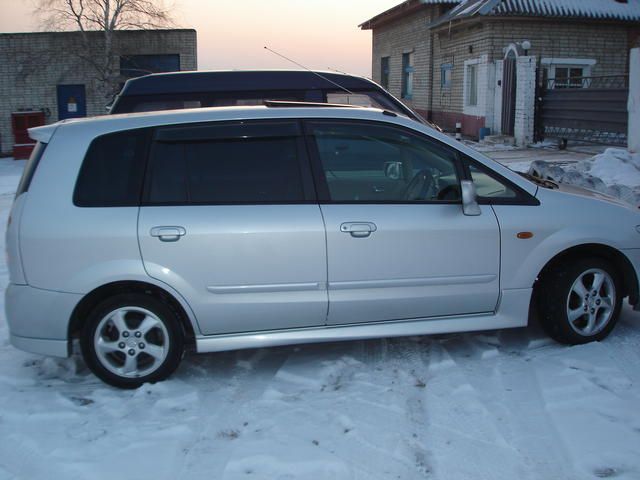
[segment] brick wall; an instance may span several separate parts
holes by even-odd
[[[64,84],[85,84],[87,115],[98,115],[107,113],[105,107],[111,99],[111,92],[105,92],[100,82],[96,80],[96,74],[87,61],[80,58],[82,42],[78,32],[44,32],[34,33],[0,34],[0,153],[11,153],[14,138],[11,131],[11,112],[23,110],[45,110],[47,123],[58,121],[56,85]],[[119,55],[146,54],[180,54],[180,70],[193,70],[197,69],[196,30],[162,30],[158,31],[119,31],[114,39],[114,66],[119,67]],[[87,52],[90,59],[99,58],[103,35],[97,32],[90,35],[95,36],[94,51]]]
[[[597,23],[573,20],[484,17],[479,21],[461,23],[453,28],[443,25],[431,31],[426,27],[432,18],[437,18],[440,13],[437,7],[425,7],[390,23],[373,27],[372,71],[374,80],[380,83],[380,58],[390,56],[389,91],[400,98],[402,73],[402,53],[414,49],[415,55],[414,89],[413,99],[404,102],[422,113],[430,112],[434,121],[446,128],[453,128],[456,121],[462,121],[465,133],[476,134],[479,126],[497,127],[500,123],[500,103],[491,99],[502,93],[497,83],[502,79],[500,60],[504,59],[504,48],[512,43],[530,40],[532,47],[527,54],[540,60],[547,58],[571,58],[596,60],[590,75],[624,74],[628,69],[627,53],[630,43],[635,42],[638,26],[619,23]],[[479,85],[479,102],[483,108],[470,108],[464,106],[464,88],[465,62],[481,59]],[[441,88],[440,68],[444,63],[453,65],[450,88]]]
[[[396,98],[401,98],[402,70],[402,54],[414,51],[414,73],[413,94],[411,99],[402,99],[407,105],[424,113],[429,109],[429,91],[431,82],[430,43],[430,32],[427,27],[436,11],[435,7],[428,7],[395,21],[373,29],[373,36],[372,73],[374,81],[381,83],[381,57],[389,57],[389,84],[388,89]]]
[[[488,23],[493,40],[492,54],[495,59],[501,59],[504,55],[503,50],[509,43],[520,42],[525,39],[530,41],[532,46],[528,53],[535,56],[539,59],[546,58],[578,58],[595,59],[596,63],[591,71],[591,75],[600,75],[621,74],[627,72],[628,56],[628,35],[631,28],[621,24],[593,23],[588,23],[571,20],[562,21],[520,20],[494,20]]]
[[[492,61],[491,54],[491,32],[484,24],[480,23],[451,31],[444,29],[434,33],[434,69],[437,73],[433,88],[433,112],[449,112],[459,114],[463,114],[465,62],[485,56],[487,62]],[[442,64],[449,64],[453,65],[452,74],[452,80],[450,88],[442,88],[440,80],[440,69]],[[446,127],[452,127],[451,122],[455,123],[455,119],[448,122],[443,118]]]

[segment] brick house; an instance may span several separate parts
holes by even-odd
[[[96,31],[87,33],[91,48],[86,48],[81,32],[0,33],[0,153],[11,153],[15,145],[29,140],[24,128],[39,123],[50,123],[63,119],[80,116],[106,114],[106,105],[111,101],[114,91],[105,91],[105,85],[98,80],[98,73],[91,65],[91,58],[99,58],[103,50],[104,34]],[[113,40],[113,62],[121,84],[128,78],[154,72],[181,70],[193,70],[197,69],[196,31],[191,29],[175,29],[171,30],[148,30],[144,31],[124,30],[115,32]],[[14,138],[13,128],[20,121],[20,139]]]
[[[373,31],[372,70],[374,79],[420,113],[446,129],[454,129],[456,121],[462,123],[463,133],[477,137],[480,127],[489,127],[492,133],[514,136],[519,145],[532,142],[534,123],[534,106],[536,82],[550,77],[557,88],[580,88],[580,77],[624,74],[628,72],[628,54],[631,47],[640,43],[640,0],[408,0],[362,23],[359,28]]]

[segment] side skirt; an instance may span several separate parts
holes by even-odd
[[[378,338],[436,334],[523,327],[527,325],[529,306],[532,289],[523,289],[503,290],[497,312],[469,315],[414,319],[410,320],[319,327],[208,336],[196,338],[196,346],[199,353],[267,347],[296,344],[343,341]]]

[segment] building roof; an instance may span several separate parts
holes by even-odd
[[[454,5],[459,3],[463,0],[406,0],[401,3],[375,16],[359,25],[360,29],[367,30],[372,28],[378,24],[392,20],[413,12],[419,9],[425,5],[439,5],[437,4]]]
[[[447,22],[480,16],[522,16],[560,18],[581,18],[603,20],[640,21],[640,0],[507,0],[461,0],[458,5],[434,22],[429,26],[436,26]]]
[[[457,4],[449,11],[429,25],[435,26],[445,23],[480,16],[519,16],[565,18],[580,18],[600,20],[640,21],[640,0],[407,0],[367,21],[359,26],[364,29],[370,29],[376,24],[386,20],[400,17],[416,10],[426,5],[441,4]]]
[[[635,21],[640,20],[640,0],[628,0],[624,1],[612,0],[509,0],[503,0],[496,3],[493,13],[500,15],[509,14],[560,17],[574,17],[607,19],[628,20]]]
[[[77,36],[82,34],[82,32],[78,30],[69,30],[67,31],[49,31],[27,32],[0,32],[0,37],[37,36],[53,36],[57,37],[68,36]],[[130,35],[151,34],[174,33],[186,32],[197,33],[195,29],[187,28],[168,28],[166,29],[123,29],[115,31],[116,35]],[[96,36],[100,36],[104,35],[104,30],[90,30],[83,33]]]

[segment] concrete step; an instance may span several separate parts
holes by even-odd
[[[496,145],[500,144],[505,145],[515,145],[515,138],[511,136],[503,135],[490,135],[486,137],[480,142],[489,145]]]

